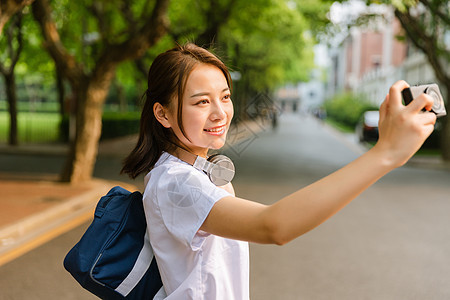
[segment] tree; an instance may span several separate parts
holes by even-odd
[[[366,5],[379,4],[387,5],[393,8],[395,16],[399,21],[403,29],[407,39],[420,51],[424,54],[433,70],[441,88],[441,91],[448,104],[448,100],[450,96],[450,75],[449,71],[450,55],[448,41],[447,37],[449,32],[450,24],[450,8],[448,1],[436,0],[401,0],[397,1],[377,0],[365,0]],[[443,128],[441,136],[441,142],[442,156],[444,160],[450,160],[450,124],[449,117],[445,117],[443,121]],[[378,14],[370,14],[361,16],[355,20],[348,20],[348,26],[357,26],[365,23],[375,17],[379,17]]]
[[[1,0],[0,3],[0,34],[1,34],[5,25],[9,20],[12,16],[19,12],[26,6],[30,5],[34,0]]]
[[[74,13],[83,14],[89,14],[89,19],[82,20],[80,30],[86,29],[90,32],[83,31],[76,33],[82,37],[81,61],[67,50],[62,41],[59,33],[57,24],[52,17],[52,8],[47,0],[36,0],[32,6],[34,17],[40,26],[44,40],[44,46],[55,62],[59,70],[69,82],[76,101],[76,134],[75,139],[71,146],[65,169],[61,180],[73,183],[90,180],[92,175],[97,153],[97,148],[101,130],[101,122],[102,108],[117,67],[121,62],[141,57],[148,48],[154,45],[166,34],[168,23],[166,16],[169,0],[144,1],[134,2],[130,4],[125,1],[96,1],[91,4],[87,1],[59,3],[63,5],[79,5]],[[89,57],[85,47],[87,42],[91,43]]]
[[[256,0],[251,2],[245,1],[238,2],[228,24],[221,31],[221,41],[225,44],[226,54],[230,65],[233,70],[240,72],[241,78],[237,81],[236,88],[238,102],[236,106],[237,112],[241,118],[245,118],[250,101],[261,99],[258,95],[262,93],[269,94],[281,85],[306,81],[309,77],[309,73],[313,66],[313,56],[312,47],[315,39],[310,35],[312,21],[306,18],[303,10],[303,6],[292,1],[270,1]],[[319,1],[309,1],[310,5]]]
[[[0,72],[4,79],[6,90],[7,99],[10,118],[10,127],[8,141],[9,145],[18,145],[17,107],[16,80],[14,70],[23,48],[22,21],[22,13],[18,12],[13,18],[9,25],[6,29],[6,33],[0,41],[5,40],[4,42],[6,51],[0,54],[1,59],[0,66]]]
[[[233,101],[235,102],[236,114],[245,119],[248,101],[261,92],[270,92],[280,85],[308,79],[309,71],[313,66],[312,59],[312,46],[314,42],[313,34],[328,21],[325,16],[332,1],[307,0],[297,1],[271,0],[255,0],[251,1],[237,0],[180,0],[172,3],[169,9],[169,15],[171,22],[169,33],[171,40],[165,39],[169,46],[176,42],[192,41],[217,53],[226,63],[232,71],[240,71],[241,78],[233,83]],[[139,62],[139,68],[143,74],[148,71],[141,67],[149,64]]]
[[[447,1],[433,0],[414,1],[411,5],[407,1],[395,7],[395,16],[400,22],[408,38],[414,45],[418,49],[424,53],[429,63],[433,69],[436,77],[439,82],[444,98],[449,104],[450,90],[450,74],[449,70],[450,58],[449,45],[445,43],[445,36],[450,28],[450,7]],[[442,153],[444,160],[450,161],[450,123],[448,115],[444,122],[444,126],[441,137]]]
[[[192,1],[180,1],[174,2],[170,9],[171,23],[171,27],[170,34],[176,42],[185,39],[193,40],[196,44],[207,48],[218,44],[219,38],[219,33],[222,28],[226,26],[228,22],[236,10],[236,6],[241,0],[214,0]]]

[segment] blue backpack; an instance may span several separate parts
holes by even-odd
[[[159,270],[148,238],[146,221],[142,201],[142,195],[139,191],[132,193],[120,187],[116,186],[100,199],[96,207],[94,219],[78,243],[69,251],[64,260],[64,268],[70,272],[80,285],[92,293],[103,299],[152,299],[162,286]]]

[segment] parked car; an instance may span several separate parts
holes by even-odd
[[[358,122],[355,130],[360,142],[373,142],[378,140],[378,127],[379,115],[379,111],[366,111],[361,117]]]

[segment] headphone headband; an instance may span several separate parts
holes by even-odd
[[[218,154],[208,157],[208,159],[191,153],[185,149],[179,148],[181,150],[176,156],[180,159],[188,163],[197,169],[202,171],[206,173],[211,181],[213,183],[217,186],[221,186],[225,185],[230,182],[233,178],[235,173],[235,168],[233,162],[227,156]]]

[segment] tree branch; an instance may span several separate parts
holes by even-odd
[[[44,46],[52,57],[58,67],[67,79],[73,83],[77,82],[79,78],[85,76],[82,66],[76,62],[75,58],[71,55],[70,55],[61,42],[60,37],[55,24],[51,17],[51,9],[48,0],[36,0],[32,6],[33,16],[40,26],[44,39]]]
[[[0,34],[1,34],[4,26],[13,15],[20,11],[26,6],[30,5],[34,0],[1,0],[0,3]]]
[[[134,61],[136,68],[144,77],[145,79],[148,75],[148,67],[144,62],[142,58],[139,58]]]
[[[24,15],[20,12],[13,16],[12,22],[6,31],[7,47],[8,54],[11,62],[8,67],[4,62],[0,62],[0,72],[5,76],[11,75],[19,59],[21,52],[23,48],[23,36],[21,28],[22,28],[22,16]],[[18,45],[17,49],[14,49],[14,39],[16,38]],[[17,30],[17,35],[14,34],[14,30]]]
[[[119,9],[123,17],[126,21],[128,25],[129,30],[127,31],[134,32],[135,32],[137,28],[137,23],[134,17],[130,7],[131,7],[129,1],[122,1],[120,5],[120,9]]]
[[[438,17],[445,23],[448,25],[450,25],[450,16],[447,14],[439,10],[439,7],[438,7],[429,1],[427,0],[418,0],[421,2],[428,8],[429,8],[432,13]],[[442,1],[442,4],[443,2],[445,6],[446,1]]]
[[[11,70],[13,70],[18,61],[23,48],[23,42],[22,23],[23,16],[22,12],[18,12],[16,16],[17,18],[15,24],[16,29],[17,27],[17,39],[18,47],[15,52],[14,50],[11,56]]]
[[[406,32],[409,38],[416,47],[423,51],[432,67],[435,72],[437,79],[443,82],[448,82],[450,78],[439,60],[439,57],[435,54],[438,53],[437,39],[435,35],[431,36],[426,34],[425,30],[421,29],[419,20],[410,15],[409,11],[402,12],[397,9],[395,11],[395,15],[402,25]]]
[[[104,72],[108,72],[115,67],[116,64],[122,61],[142,57],[146,50],[157,42],[161,37],[167,33],[169,24],[167,17],[167,11],[170,0],[157,0],[151,16],[146,18],[146,22],[142,26],[142,27],[133,34],[125,41],[119,44],[113,44],[103,51],[103,53],[97,63],[93,73],[93,77]]]
[[[140,14],[139,19],[143,20],[143,19],[147,17],[147,12],[151,10],[150,4],[151,6],[151,0],[146,0],[146,2],[144,3],[141,15]]]
[[[88,8],[95,18],[97,20],[98,28],[101,38],[107,44],[110,36],[111,29],[110,31],[110,24],[109,20],[107,20],[105,12],[104,5],[102,2],[93,2]]]

